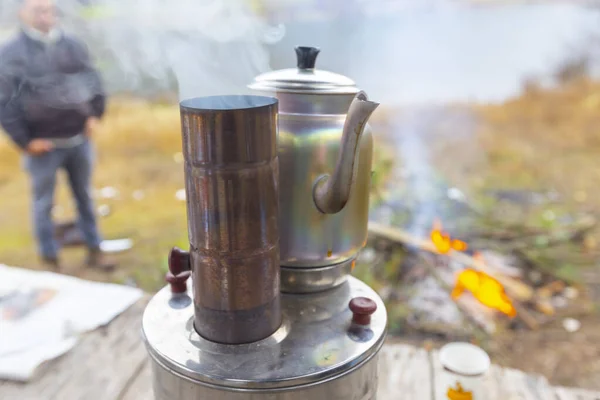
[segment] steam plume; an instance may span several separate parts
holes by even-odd
[[[176,81],[181,99],[193,97],[244,92],[246,86],[254,76],[269,69],[269,56],[265,45],[281,39],[284,33],[283,26],[272,27],[242,0],[97,0],[89,7],[84,7],[79,0],[65,0],[60,3],[65,26],[84,37],[106,77],[106,81],[113,83],[113,90],[137,92],[156,89],[168,89]]]

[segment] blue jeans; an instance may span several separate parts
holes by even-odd
[[[53,205],[56,182],[56,176],[59,169],[64,169],[67,175],[72,193],[76,202],[79,216],[78,223],[87,244],[90,248],[99,248],[101,240],[97,227],[93,201],[90,194],[91,175],[94,158],[92,145],[87,139],[83,144],[70,148],[58,148],[39,156],[26,155],[24,160],[26,169],[31,177],[33,196],[33,220],[40,256],[48,258],[57,258],[58,248],[54,235],[54,227],[51,214]]]

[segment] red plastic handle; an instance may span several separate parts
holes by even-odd
[[[377,304],[371,299],[364,297],[356,297],[351,300],[349,304],[349,308],[353,313],[353,317],[352,321],[356,324],[361,325],[369,325],[371,320],[371,316],[377,309]]]
[[[191,274],[190,256],[189,252],[183,250],[177,247],[173,247],[170,252],[168,257],[169,269],[166,275],[166,281],[170,284],[172,293],[183,293],[187,292],[187,281]]]

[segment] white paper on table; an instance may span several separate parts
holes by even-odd
[[[45,361],[55,358],[69,351],[76,343],[79,335],[105,325],[142,297],[143,292],[138,289],[120,285],[92,282],[50,272],[40,272],[0,265],[0,379],[27,381],[32,377],[37,367]],[[41,289],[50,294],[45,302],[41,301]],[[23,318],[14,318],[15,310],[25,311]]]

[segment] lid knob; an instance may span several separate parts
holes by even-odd
[[[295,49],[297,57],[297,67],[302,70],[315,69],[316,59],[321,49],[314,47],[296,46]]]
[[[364,297],[355,297],[349,302],[349,307],[353,314],[353,323],[360,325],[369,325],[371,320],[371,316],[377,309],[377,304],[371,299]]]

